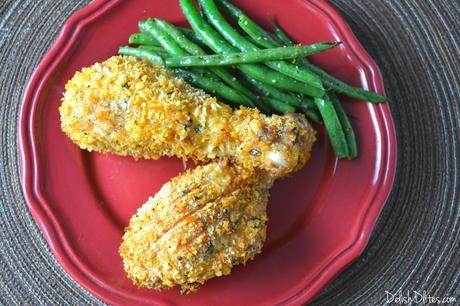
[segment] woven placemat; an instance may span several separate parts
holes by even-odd
[[[312,302],[317,305],[384,304],[389,293],[415,291],[437,297],[455,297],[460,304],[460,242],[459,237],[460,203],[460,114],[460,59],[460,3],[455,0],[385,0],[381,1],[353,0],[332,0],[333,4],[338,8],[362,43],[376,61],[382,70],[398,137],[398,167],[395,186],[368,245],[361,258],[348,268]],[[22,196],[19,175],[19,158],[17,142],[17,124],[21,98],[30,75],[52,43],[66,19],[75,11],[87,4],[88,0],[60,0],[46,1],[24,0],[1,0],[0,5],[0,120],[1,147],[0,264],[0,304],[96,304],[100,303],[67,275],[52,255],[40,231],[31,216]]]

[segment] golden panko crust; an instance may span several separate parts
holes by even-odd
[[[78,71],[67,84],[60,110],[62,130],[83,149],[133,156],[137,158],[151,158],[156,159],[162,156],[176,156],[184,159],[192,158],[198,161],[207,161],[217,158],[230,160],[247,168],[262,168],[277,176],[282,176],[301,168],[309,158],[311,146],[315,138],[315,133],[303,115],[297,114],[265,116],[257,110],[243,107],[235,110],[173,75],[169,70],[162,68],[159,64],[136,60],[132,57],[114,56],[106,61]]]
[[[249,171],[243,168],[223,162],[213,162],[182,174],[164,185],[154,198],[150,198],[137,212],[132,219],[124,235],[120,250],[124,265],[130,279],[139,286],[153,288],[158,290],[180,285],[183,292],[195,291],[198,287],[210,278],[229,274],[233,265],[245,263],[261,251],[266,235],[266,207],[269,195],[268,191],[275,179],[265,171]]]

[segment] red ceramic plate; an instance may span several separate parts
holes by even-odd
[[[115,55],[120,45],[126,44],[129,35],[137,30],[137,21],[149,17],[159,17],[184,26],[185,21],[176,1],[164,0],[111,1],[97,0],[71,17],[62,30],[55,44],[34,72],[25,96],[21,113],[19,138],[22,163],[22,181],[25,197],[53,252],[66,271],[84,287],[101,299],[112,304],[262,305],[283,304],[300,304],[309,300],[339,272],[361,253],[392,186],[396,161],[395,133],[388,107],[344,99],[347,110],[352,116],[360,147],[360,157],[352,161],[336,161],[321,127],[312,159],[304,169],[290,178],[277,182],[270,195],[268,238],[262,254],[245,266],[236,267],[231,275],[210,280],[195,294],[181,296],[177,289],[161,292],[137,288],[126,278],[118,252],[123,230],[131,216],[142,203],[172,177],[183,171],[182,161],[166,158],[156,161],[83,152],[61,132],[58,111],[65,83],[77,70]],[[346,82],[383,93],[382,79],[378,69],[335,10],[324,1],[287,0],[283,1],[234,1],[265,27],[275,18],[297,41],[304,43],[337,40],[344,42],[340,47],[315,57],[314,62]]]

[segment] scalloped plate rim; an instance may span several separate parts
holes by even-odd
[[[34,218],[39,225],[54,255],[65,270],[82,286],[97,297],[107,302],[117,304],[124,302],[151,303],[150,299],[143,298],[112,287],[92,273],[76,256],[64,234],[61,226],[46,202],[38,187],[40,179],[34,129],[35,115],[39,93],[56,66],[69,50],[72,42],[76,40],[86,25],[90,23],[118,4],[121,0],[96,0],[75,13],[66,21],[56,40],[32,74],[23,98],[19,119],[18,141],[20,150],[21,180],[25,200]],[[376,221],[390,194],[394,179],[397,161],[396,138],[394,127],[388,104],[373,105],[378,108],[379,120],[383,127],[383,137],[386,144],[386,159],[382,160],[384,167],[380,185],[365,213],[355,239],[345,250],[335,256],[324,269],[299,292],[287,300],[282,304],[301,304],[310,300],[341,271],[359,257],[366,245]],[[349,44],[351,49],[364,68],[373,88],[379,92],[384,93],[382,76],[377,66],[354,35],[348,25],[336,10],[324,0],[309,0],[329,18],[329,22],[333,23]],[[154,301],[158,304],[167,304]]]

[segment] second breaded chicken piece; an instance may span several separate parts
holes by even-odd
[[[125,232],[120,249],[126,271],[135,284],[159,290],[179,285],[183,292],[193,291],[210,278],[229,274],[234,265],[243,264],[260,252],[266,237],[266,207],[270,189],[275,179],[264,170],[249,171],[239,166],[231,165],[221,161],[199,167],[173,179],[162,187],[160,191],[137,211]]]
[[[115,56],[102,63],[98,63],[79,72],[66,84],[66,90],[60,110],[62,130],[83,149],[154,159],[164,156],[177,156],[184,159],[191,158],[200,161],[207,161],[217,158],[224,158],[249,168],[263,168],[276,176],[282,176],[301,168],[309,156],[310,148],[315,137],[315,133],[303,115],[297,114],[265,116],[257,110],[243,107],[235,110],[198,89],[194,88],[158,64],[137,60],[132,57]]]

